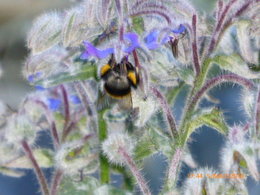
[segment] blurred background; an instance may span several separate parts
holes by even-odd
[[[34,18],[40,14],[52,10],[67,9],[77,1],[61,0],[0,0],[0,65],[3,70],[3,76],[0,80],[0,99],[2,100],[14,109],[16,108],[27,93],[33,90],[23,78],[21,72],[24,61],[28,53],[26,46],[26,34],[30,28]],[[220,150],[224,143],[223,137],[211,129],[207,128],[202,128],[192,135],[192,140],[189,147],[196,162],[201,166],[212,167],[218,170],[218,165],[220,161]],[[237,86],[229,85],[226,85],[212,90],[211,94],[220,100],[219,107],[224,110],[227,120],[230,125],[234,124],[238,124],[245,121],[245,117],[240,109],[239,99],[241,88]],[[27,171],[25,176],[19,179],[4,176],[0,174],[0,195],[39,195],[37,180],[32,171]],[[153,194],[158,194],[158,191],[161,186],[166,166],[163,161],[163,156],[155,155],[149,162],[144,171],[146,178],[150,181],[149,184],[153,190]],[[199,10],[209,12],[214,6],[215,0],[193,0],[195,5]],[[257,185],[251,178],[247,178],[247,183],[250,195],[260,195],[260,185]],[[177,102],[173,109],[176,116],[180,116],[183,105],[183,96],[185,96],[185,90],[178,98]],[[190,170],[188,167],[183,166],[181,174],[180,186]],[[49,176],[51,173],[51,169],[46,171]],[[205,101],[202,105],[209,105]],[[44,140],[39,141],[44,143]]]

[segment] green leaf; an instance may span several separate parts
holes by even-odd
[[[24,176],[24,172],[16,170],[15,170],[8,168],[4,167],[0,167],[0,173],[7,176],[14,177],[18,178]]]
[[[151,127],[147,129],[145,134],[142,137],[137,144],[135,148],[134,157],[135,161],[140,161],[149,156],[157,152],[162,152],[167,156],[169,156],[171,153],[171,140],[166,136],[159,131],[152,127]]]
[[[222,69],[227,70],[240,76],[245,77],[249,79],[257,79],[260,77],[260,73],[251,70],[246,62],[237,54],[234,54],[230,55],[225,55],[217,56],[212,59],[212,63],[213,62],[219,65]]]
[[[204,110],[199,112],[195,114],[194,115],[191,120],[187,125],[187,131],[188,135],[186,136],[187,140],[188,138],[194,130],[204,125],[205,125],[214,129],[223,134],[227,134],[228,130],[228,127],[224,119],[223,113],[218,109],[216,108],[212,108],[214,109]]]
[[[99,154],[100,168],[100,180],[102,184],[109,183],[110,179],[110,171],[109,162],[106,156],[105,156],[101,153]],[[103,111],[99,113],[98,117],[99,129],[99,140],[101,144],[107,137],[107,126],[106,122],[104,118],[104,114],[106,111],[107,110],[103,110]]]
[[[110,185],[104,185],[95,190],[93,194],[98,195],[131,195],[133,194],[129,192],[121,189],[116,188]]]
[[[86,194],[90,195],[94,194],[95,188],[96,190],[99,186],[100,185],[97,179],[93,177],[83,177],[85,178],[81,181],[80,182],[80,178],[72,177],[74,178],[66,177],[62,180],[59,190],[59,195],[86,195]]]
[[[69,82],[84,80],[91,78],[97,78],[96,73],[97,73],[97,69],[96,65],[92,64],[93,63],[89,64],[90,63],[79,66],[81,67],[72,71],[74,72],[68,72],[62,73],[55,75],[53,75],[49,77],[42,80],[40,80],[34,83],[33,84],[37,86],[42,86],[46,88]]]
[[[144,30],[144,21],[142,17],[134,17],[132,18],[133,28],[135,31],[136,32],[140,35],[143,34]]]
[[[178,95],[185,85],[185,84],[182,80],[179,85],[171,89],[168,89],[166,95],[166,97],[168,104],[172,105],[172,104],[175,100]]]
[[[185,66],[181,67],[176,68],[176,71],[179,78],[187,84],[192,86],[194,82],[194,73],[191,67]]]
[[[32,151],[38,163],[41,168],[49,168],[53,166],[54,164],[53,156],[53,152],[51,150],[47,149],[36,149]],[[10,168],[19,168],[28,169],[32,169],[33,167],[30,160],[24,155],[25,156],[22,156],[13,160],[3,166]]]

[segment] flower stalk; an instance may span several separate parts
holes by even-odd
[[[99,157],[100,165],[100,180],[102,184],[105,184],[110,182],[110,168],[109,163],[107,157],[100,153]],[[107,127],[106,122],[103,117],[105,110],[104,110],[100,113],[99,114],[99,140],[101,144],[107,137]]]
[[[258,87],[258,92],[257,96],[256,109],[255,124],[256,135],[259,136],[260,134],[260,87]]]
[[[129,155],[123,147],[120,147],[118,151],[120,155],[124,158],[125,162],[128,166],[134,176],[135,177],[138,184],[141,190],[144,195],[151,195],[151,193],[148,186],[139,170],[138,169],[130,155]]]
[[[33,152],[31,148],[28,143],[24,140],[23,140],[21,144],[22,144],[23,149],[27,157],[31,162],[33,166],[35,172],[41,187],[41,190],[44,195],[50,195],[49,191],[49,187],[48,186],[47,181],[42,170],[39,165],[35,157],[34,156]]]
[[[170,134],[171,132],[172,137],[175,137],[175,139],[178,135],[177,127],[176,124],[175,119],[172,113],[171,109],[168,104],[165,98],[161,93],[161,92],[154,87],[151,87],[151,90],[153,93],[158,99],[161,105],[163,110],[166,115],[167,120],[171,131]]]
[[[51,188],[51,194],[49,195],[57,195],[58,193],[58,187],[59,187],[63,177],[63,171],[59,169],[58,168],[55,172],[55,174],[54,174],[52,183]]]
[[[167,175],[166,186],[167,191],[173,189],[176,184],[179,170],[180,170],[180,166],[183,152],[183,149],[181,148],[176,148],[175,152],[171,161],[169,165],[169,167]]]
[[[196,75],[199,75],[200,71],[200,65],[198,52],[197,43],[197,15],[193,15],[192,20],[192,29],[193,35],[192,48],[193,60],[193,64],[195,68]]]

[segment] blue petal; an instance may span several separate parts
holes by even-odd
[[[42,74],[42,72],[37,72],[35,75],[35,77],[39,78]]]
[[[164,35],[166,36],[162,39],[161,44],[164,44],[170,41],[170,37],[168,33],[167,35]]]
[[[114,53],[114,49],[113,48],[103,49],[105,50],[100,50],[98,49],[89,42],[85,41],[84,40],[85,50],[80,57],[82,59],[87,59],[91,56],[92,56],[96,57],[100,59],[105,58],[113,53]]]
[[[135,49],[138,47],[140,47],[140,44],[138,40],[138,35],[136,33],[131,32],[127,33],[124,35],[124,39],[126,39],[131,43],[129,44],[130,46],[126,48],[124,48],[124,52],[129,53],[130,53]]]
[[[172,32],[176,34],[180,34],[184,32],[185,32],[186,28],[183,24],[180,24],[178,28],[177,29],[173,29]]]
[[[159,32],[156,30],[155,30],[151,32],[145,37],[145,42],[149,44],[149,43],[156,42],[158,38]]]
[[[75,104],[80,104],[81,102],[80,98],[76,95],[71,95],[70,97],[71,101]]]
[[[36,87],[35,85],[35,89],[39,91],[44,91],[46,89],[44,87],[37,85]]]
[[[27,78],[29,82],[34,82],[35,78],[37,78],[41,76],[42,74],[42,72],[38,72],[34,74],[28,76],[28,78]]]
[[[57,111],[61,105],[61,100],[52,98],[48,98],[49,106],[50,110],[55,111]]]
[[[85,60],[89,58],[90,56],[87,51],[85,51],[81,54],[80,59]]]
[[[34,75],[29,75],[28,78],[27,78],[29,82],[33,82],[34,80]]]
[[[158,30],[154,30],[148,34],[144,39],[144,41],[148,49],[152,50],[156,49],[161,45],[158,42],[159,31]]]

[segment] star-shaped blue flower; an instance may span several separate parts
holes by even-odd
[[[87,41],[85,41],[83,42],[85,46],[85,50],[80,57],[80,58],[84,60],[87,59],[92,56],[100,59],[105,58],[113,53],[114,53],[114,48],[110,48],[102,50],[97,49],[96,47],[89,42]]]
[[[48,105],[49,109],[53,111],[57,111],[60,107],[62,102],[61,101],[61,100],[53,98],[48,98]]]

